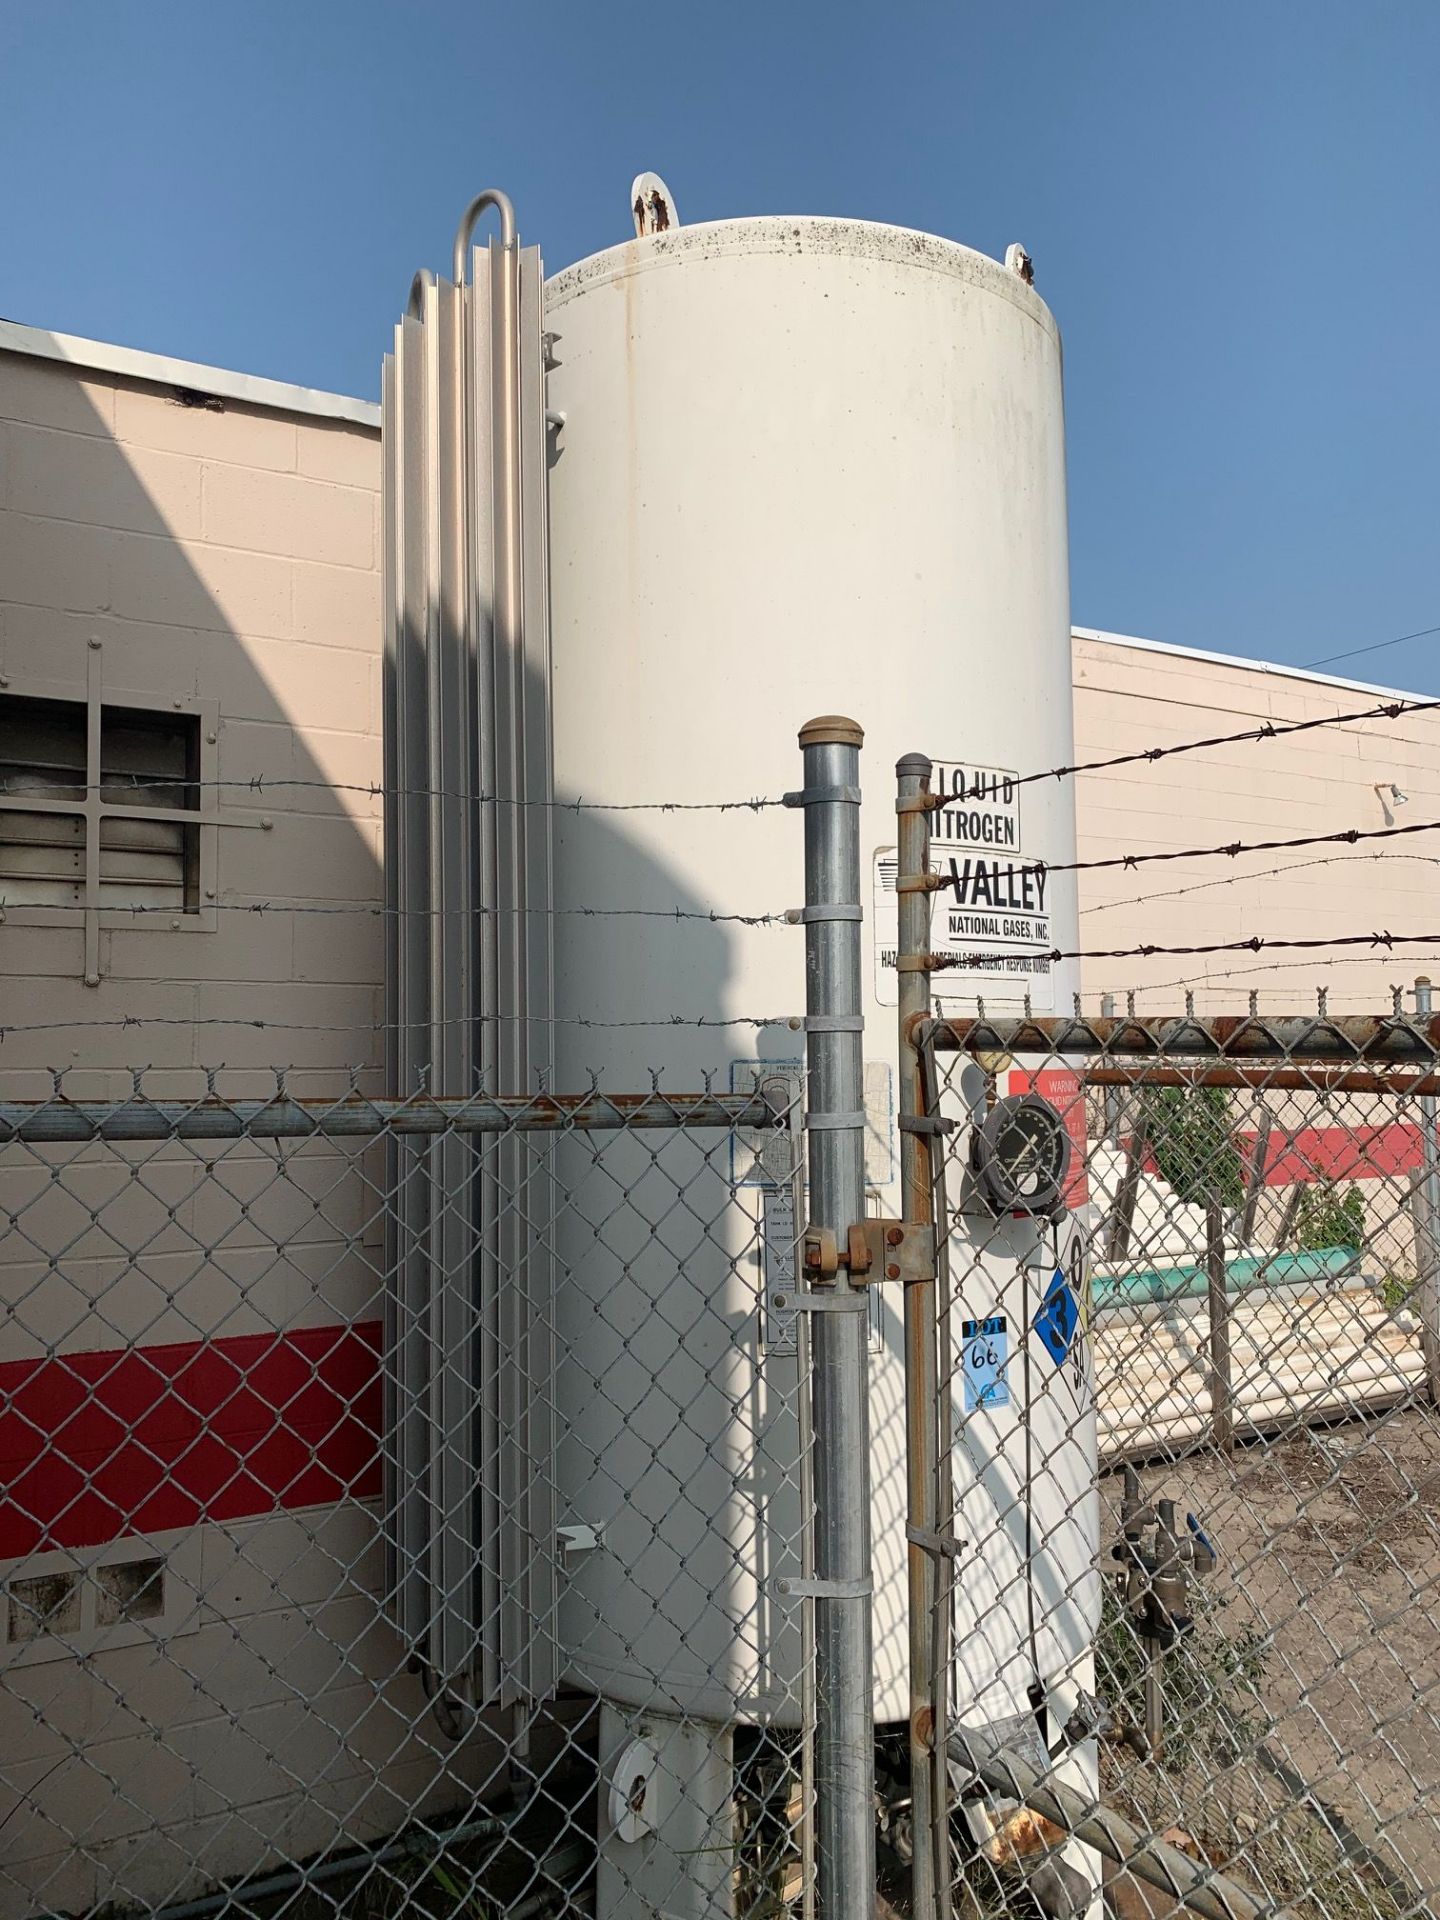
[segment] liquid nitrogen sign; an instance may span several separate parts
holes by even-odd
[[[1028,993],[1035,1012],[1054,1010],[1049,874],[1041,861],[1025,855],[1021,831],[1020,790],[1014,771],[937,761],[931,783],[944,802],[931,819],[931,869],[944,883],[932,899],[931,950],[960,962],[933,977],[936,1009],[964,1011],[980,996],[988,1003],[1021,1003]],[[884,848],[876,855],[874,913],[877,942],[877,998],[886,1006],[898,1003],[898,978],[894,967],[898,938],[896,849]]]

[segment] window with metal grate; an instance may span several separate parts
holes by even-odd
[[[200,724],[198,716],[107,704],[98,708],[97,778],[91,778],[90,712],[87,702],[0,695],[0,898],[7,906],[85,906],[87,851],[94,835],[98,907],[168,907],[179,913],[199,910],[199,788]],[[141,809],[175,815],[173,820],[133,817]]]

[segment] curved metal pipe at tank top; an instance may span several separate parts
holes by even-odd
[[[488,209],[494,209],[500,217],[502,247],[511,251],[517,246],[517,226],[513,202],[503,190],[487,188],[478,193],[466,207],[456,232],[453,255],[453,277],[457,285],[464,285],[466,254],[476,225],[482,213]]]

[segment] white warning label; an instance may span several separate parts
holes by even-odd
[[[933,977],[934,1002],[939,1012],[972,1010],[975,999],[982,996],[987,1004],[1022,1003],[1027,995],[1035,1012],[1054,1011],[1049,875],[1042,861],[1026,855],[1022,839],[1019,786],[1014,771],[939,761],[934,768],[931,785],[944,801],[931,820],[931,870],[946,883],[932,895],[931,951],[959,962]],[[899,999],[895,959],[898,940],[897,853],[894,847],[879,849],[875,859],[873,923],[876,935],[876,996],[883,1005],[895,1005]]]

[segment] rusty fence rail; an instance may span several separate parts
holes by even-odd
[[[136,1097],[118,1101],[71,1101],[60,1094],[49,1100],[0,1101],[0,1145],[15,1141],[52,1144],[90,1140],[127,1141],[394,1137],[408,1135],[594,1132],[688,1128],[759,1129],[789,1125],[787,1110],[758,1095],[735,1096],[712,1093],[592,1094],[558,1096],[452,1097],[415,1096],[399,1099],[353,1095],[337,1098],[204,1099],[191,1102]]]

